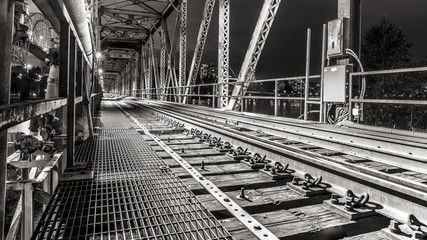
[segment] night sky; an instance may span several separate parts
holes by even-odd
[[[321,46],[322,24],[337,18],[337,0],[283,0],[277,14],[257,68],[257,78],[262,79],[266,78],[304,75],[305,67],[306,35],[306,28],[312,28],[312,74],[319,74]],[[370,25],[379,23],[381,16],[386,15],[388,20],[398,25],[413,45],[410,51],[416,60],[423,56],[427,56],[427,13],[427,0],[376,0],[374,1],[363,1],[362,20],[362,31],[366,31]],[[246,51],[262,5],[263,0],[231,0],[231,42],[230,59],[232,69],[237,76]],[[188,0],[188,11],[187,68],[190,66],[205,1],[201,0]],[[208,64],[213,63],[217,65],[218,19],[218,2],[215,9],[202,62]],[[173,31],[175,14],[169,18],[169,28]]]

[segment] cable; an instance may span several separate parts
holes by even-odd
[[[362,64],[359,58],[356,53],[352,50],[348,48],[346,49],[346,53],[353,57],[358,63],[360,67],[362,74],[364,71],[364,69]],[[365,94],[366,88],[366,78],[363,74],[362,76],[362,83],[361,90],[360,94],[359,99],[363,99]]]

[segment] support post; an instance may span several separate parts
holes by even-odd
[[[279,81],[275,80],[274,97],[275,97],[274,100],[274,116],[278,116],[278,106],[279,108],[278,103],[278,82]]]
[[[70,28],[68,23],[66,22],[61,22],[60,41],[60,67],[59,72],[60,70],[59,91],[59,97],[67,97],[68,91],[69,73],[70,45]]]
[[[160,79],[160,83],[162,90],[161,88],[160,93],[161,95],[160,100],[164,101],[166,90],[165,92],[166,82],[166,34],[164,31],[165,29],[167,32],[167,28],[163,27],[166,25],[166,21],[164,20],[162,20],[162,27],[163,31],[160,31],[159,30],[161,47],[160,58],[160,76],[159,74]]]
[[[310,64],[311,44],[311,30],[309,27],[307,30],[307,40],[306,59],[305,79],[305,86],[304,91],[305,89],[304,100],[304,120],[307,120],[308,118],[308,108],[309,92],[310,68]]]
[[[161,87],[157,61],[157,58],[154,46],[154,36],[151,37],[150,52],[150,56],[151,56],[150,60],[153,73],[155,82],[156,94],[156,99],[159,100],[160,90]]]
[[[230,33],[229,35],[230,28],[229,23],[230,25],[230,0],[219,0],[219,30],[218,63],[218,73],[219,93],[221,94],[220,101],[220,108],[224,108],[227,107],[228,101],[228,93],[229,85],[228,87],[229,79],[229,39]]]
[[[21,229],[22,239],[24,240],[28,240],[30,239],[33,232],[33,199],[33,188],[32,184],[28,183],[26,183],[22,191],[22,199],[21,197],[22,203],[22,214]],[[22,169],[23,172],[26,171],[25,177],[23,173],[22,179],[28,179],[30,169]]]
[[[182,101],[182,88],[185,84],[186,76],[186,57],[187,35],[187,0],[182,0],[180,10],[180,40],[179,38],[180,43],[179,62],[179,72],[178,93],[178,102],[181,103]]]
[[[58,96],[63,98],[67,98],[68,94],[69,81],[70,47],[70,25],[66,22],[61,22],[60,37],[60,50],[59,85]],[[67,164],[67,160],[68,154],[62,154],[61,160],[58,164],[58,168],[59,168],[58,172],[60,176],[61,176]],[[63,129],[67,129],[67,111],[66,107],[62,107],[59,111],[58,117],[62,119],[63,123]],[[65,152],[67,153],[68,148]]]
[[[83,64],[84,64],[83,60],[83,56],[81,51],[78,51],[77,54],[77,68],[76,87],[76,96],[80,97],[81,95],[82,97],[82,89],[84,77],[84,68]]]
[[[76,86],[76,54],[77,56],[76,41],[74,35],[70,35],[70,51],[69,74],[68,90],[67,105],[67,167],[74,167],[75,138],[75,119],[76,121],[75,112],[75,108]]]
[[[323,23],[322,45],[322,52],[321,57],[322,55],[321,66],[321,79],[320,88],[321,86],[320,93],[320,107],[319,118],[319,122],[325,122],[324,110],[326,107],[324,104],[323,97],[324,99],[323,93],[324,95],[324,69],[326,66],[326,61],[327,41],[327,25]]]
[[[349,39],[350,37],[349,48],[351,49],[360,56],[361,30],[361,0],[338,0],[338,18],[348,18],[350,22],[350,34]],[[337,60],[337,65],[343,65],[353,63],[354,60],[350,60],[350,58],[345,58]]]
[[[12,32],[14,16],[14,0],[2,0],[0,3],[0,26],[2,26],[2,32],[0,35],[0,76],[0,105],[5,105],[10,104],[10,95],[11,73],[12,49]],[[5,213],[6,191],[7,163],[7,130],[0,131],[0,239],[4,238]]]

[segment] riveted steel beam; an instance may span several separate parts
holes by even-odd
[[[118,14],[110,12],[106,11],[108,12],[103,12],[102,14],[112,18],[115,19],[121,23],[123,23],[132,26],[136,28],[140,28],[144,29],[146,28],[142,25],[137,23],[134,22],[136,21],[129,21],[129,19],[121,16]]]
[[[162,26],[163,31],[159,31],[160,37],[161,50],[160,53],[160,73],[159,78],[160,78],[161,94],[160,99],[163,100],[164,100],[164,94],[166,93],[164,88],[166,87],[166,40],[166,36],[165,27],[166,21],[164,20],[163,19]],[[167,27],[166,30],[167,32]]]
[[[157,58],[157,55],[155,51],[154,44],[154,39],[155,38],[151,37],[151,41],[149,51],[150,49],[150,60],[154,78],[155,86],[156,90],[156,94],[160,94],[159,88],[161,87],[159,74]]]
[[[105,25],[101,27],[101,31],[107,30],[112,31],[130,32],[138,33],[142,33],[147,34],[149,31],[149,29],[140,27],[138,28],[121,27],[117,26],[109,26]]]
[[[186,57],[187,35],[187,0],[182,0],[180,8],[180,33],[179,40],[180,44],[179,61],[179,79],[178,84],[180,88],[178,89],[179,99],[178,97],[179,102],[181,102],[182,86],[184,86],[186,77]]]
[[[151,98],[150,94],[147,94],[151,92],[151,71],[150,67],[149,54],[147,53],[149,46],[146,46],[142,51],[143,58],[142,59],[143,62],[142,63],[144,72],[145,84],[145,92],[147,93],[146,97],[149,99]]]
[[[229,88],[227,84],[229,81],[229,39],[230,33],[229,35],[230,27],[230,0],[219,0],[219,30],[218,63],[218,83],[223,84],[219,86],[221,96],[220,99],[220,107],[223,108],[227,107],[228,101],[228,90]]]
[[[157,11],[151,7],[147,4],[141,1],[137,0],[130,0],[132,3],[140,7],[150,13],[154,14],[158,14],[160,16],[161,14]]]
[[[201,61],[208,32],[212,16],[215,3],[215,0],[206,0],[201,24],[199,30],[197,41],[190,69],[189,75],[187,81],[187,86],[194,84],[197,77],[197,73],[198,73]],[[187,96],[191,90],[187,87],[185,90],[185,94],[183,100],[183,104],[187,103],[188,98]]]
[[[226,109],[229,110],[235,110],[239,109],[240,105],[240,96],[244,96],[248,87],[249,87],[249,83],[244,81],[251,81],[255,79],[255,70],[263,49],[276,14],[280,4],[282,0],[265,0],[256,26],[243,63],[238,77],[238,82],[246,82],[244,83],[236,85],[233,90],[232,97],[229,102]]]
[[[103,6],[99,8],[101,12],[108,12],[116,14],[126,15],[139,16],[149,18],[154,18],[156,19],[161,17],[161,14],[157,12],[155,13],[140,11],[130,10],[126,9],[110,8],[108,8]]]

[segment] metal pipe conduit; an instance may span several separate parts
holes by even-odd
[[[89,61],[93,62],[91,57],[93,53],[91,34],[89,30],[89,22],[87,16],[87,12],[85,6],[85,0],[65,0],[64,3],[69,13],[71,19],[83,46],[85,52],[89,60]]]

